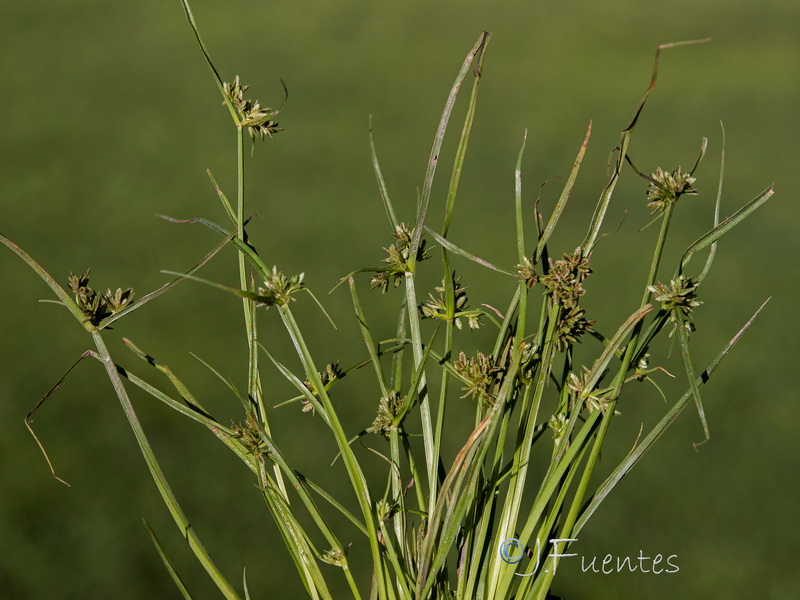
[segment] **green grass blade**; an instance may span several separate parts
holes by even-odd
[[[190,391],[166,364],[162,363],[150,355],[145,353],[140,349],[129,339],[123,337],[123,343],[137,356],[164,374],[170,381],[189,407],[209,417],[209,414]]]
[[[206,172],[212,183],[226,213],[234,226],[237,226],[236,214],[227,197],[209,169]]]
[[[29,255],[5,236],[0,233],[0,241],[20,257],[52,290],[56,295],[60,301],[84,327],[88,331],[92,331],[96,328],[87,321],[86,317],[70,295],[62,288],[50,274],[46,271]]]
[[[388,193],[388,189],[384,180],[378,159],[374,141],[372,122],[372,118],[370,115],[369,122],[369,142],[373,167],[382,201],[392,230],[392,232],[396,231],[400,224],[398,220]]]
[[[295,518],[285,498],[274,483],[262,476],[260,487],[271,514],[284,540],[285,545],[291,556],[310,598],[317,600],[321,598],[332,599],[315,557],[318,553],[313,548],[305,531]]]
[[[321,404],[325,409],[330,421],[330,426],[347,471],[348,477],[355,493],[367,528],[376,580],[380,588],[379,595],[385,595],[383,566],[370,494],[364,474],[348,443],[347,438],[334,407],[323,384],[313,359],[291,311],[288,306],[278,306],[279,312],[298,355],[305,369],[307,377],[318,392]]]
[[[185,274],[181,273],[180,276],[170,281],[159,288],[137,300],[126,308],[116,313],[105,319],[99,324],[98,328],[106,328],[114,322],[133,311],[143,306],[150,301],[156,298],[181,282],[186,278],[184,275],[190,275],[198,270],[208,262],[232,240],[232,235],[228,235],[225,239],[208,253],[204,258],[189,269]]]
[[[582,528],[608,494],[616,485],[636,464],[654,443],[676,419],[693,397],[693,391],[690,387],[651,431],[617,467],[598,489],[590,502],[582,512],[572,531],[574,537]],[[694,382],[696,387],[707,383],[716,368],[755,320],[770,299],[767,299],[734,336],[720,353]]]
[[[205,426],[243,461],[251,471],[256,472],[256,465],[251,454],[234,437],[234,432],[228,428],[220,424],[213,418],[189,406],[170,397],[150,384],[129,371],[115,364],[116,369],[120,375],[153,397],[177,412]],[[93,352],[93,356],[102,362],[101,358]]]
[[[682,273],[690,260],[693,254],[711,245],[746,218],[768,200],[775,193],[772,185],[762,192],[729,217],[724,220],[692,244],[685,252],[681,260],[678,273]]]
[[[682,46],[709,42],[710,38],[705,39],[678,42],[659,45],[657,48],[650,83],[638,105],[630,122],[621,134],[617,158],[609,182],[604,189],[599,200],[586,236],[581,246],[587,256],[592,251],[599,235],[602,223],[621,172],[622,166],[626,159],[628,148],[633,131],[648,99],[655,87],[657,80],[661,52],[666,49]]]
[[[528,132],[526,128],[523,135],[523,141],[519,151],[515,168],[515,217],[517,244],[518,263],[522,264],[525,257],[524,222],[522,211],[522,178],[521,174],[522,166],[522,161],[527,140]]]
[[[194,34],[197,42],[208,65],[213,75],[218,88],[224,99],[233,120],[238,125],[240,120],[239,116],[230,99],[224,90],[224,83],[211,59],[209,54],[202,40],[191,9],[187,0],[181,0],[187,19]]]
[[[259,342],[259,345],[273,364],[284,377],[311,403],[314,408],[320,415],[327,425],[330,426],[330,421],[327,415],[326,409],[320,402],[317,396],[310,390],[306,384],[302,381],[287,367],[279,361],[272,354],[264,345]]]
[[[378,350],[366,321],[366,317],[363,311],[356,288],[354,279],[351,275],[348,279],[352,299],[359,326],[369,355],[374,368],[381,392],[384,397],[388,397],[390,392],[385,380],[377,350]]]
[[[253,246],[238,237],[238,232],[230,232],[212,222],[202,218],[178,219],[163,215],[157,215],[170,222],[178,224],[191,224],[196,223],[201,224],[211,229],[221,235],[227,238],[231,238],[229,241],[233,243],[237,248],[250,262],[256,269],[262,278],[266,278],[270,272],[270,268],[261,259]]]
[[[131,427],[149,470],[155,482],[165,504],[198,560],[219,589],[226,598],[239,600],[239,596],[234,589],[220,572],[204,547],[179,504],[155,456],[126,391],[116,367],[99,332],[93,330],[92,335],[100,357]]]
[[[725,162],[725,156],[726,138],[724,126],[720,120],[720,125],[722,133],[722,147],[720,159],[720,169],[717,195],[715,203],[715,208],[713,226],[715,228],[719,225],[720,219],[720,212],[724,178]],[[697,279],[698,283],[702,282],[710,270],[716,253],[717,246],[716,242],[711,244],[705,265],[701,273]]]
[[[178,280],[183,279],[194,281],[235,295],[246,300],[257,302],[266,302],[270,299],[256,293],[224,285],[207,279],[184,273],[167,270],[160,271],[165,274],[178,276]]]
[[[217,370],[206,361],[191,351],[190,355],[197,360],[209,370],[213,374],[230,390],[233,395],[239,399],[245,409],[247,411],[250,407],[247,399],[242,396],[234,384],[230,379],[225,377]]]
[[[482,32],[475,44],[470,51],[465,59],[448,96],[437,130],[429,159],[422,191],[417,219],[410,249],[410,261],[415,262],[421,239],[435,174],[443,141],[449,120],[460,88],[476,57],[483,52],[490,35],[486,32]]]
[[[454,210],[455,201],[474,119],[476,109],[478,93],[486,51],[491,35],[485,32],[485,37],[478,61],[478,65],[473,71],[474,81],[462,130],[455,156],[446,202],[444,223],[442,229],[442,236],[447,237]]]
[[[594,388],[611,360],[619,349],[623,346],[624,339],[628,334],[653,308],[652,304],[648,304],[633,313],[620,327],[610,341],[605,347],[601,355],[593,364],[591,370],[584,387],[586,391],[583,394],[584,398],[588,396]]]
[[[159,555],[165,567],[176,586],[185,600],[191,600],[192,597],[183,581],[175,570],[173,565],[160,543],[155,533],[145,520],[143,520],[144,524]]]
[[[366,536],[367,532],[366,528],[362,522],[349,510],[321,487],[312,481],[308,479],[298,471],[294,471],[295,475],[299,481],[307,485],[349,520]]]
[[[569,176],[546,227],[539,240],[536,249],[534,262],[538,264],[540,261],[546,245],[550,238],[558,222],[569,199],[585,155],[592,129],[592,123],[590,120],[584,139],[572,168]]]
[[[686,327],[687,323],[684,319],[679,309],[672,311],[677,321],[677,331],[682,358],[692,394],[694,399],[704,432],[704,439],[700,444],[705,443],[710,439],[710,435],[708,425],[703,406],[690,352],[688,332]],[[696,448],[699,444],[695,444]]]
[[[481,258],[476,256],[457,246],[427,226],[425,226],[425,230],[441,245],[449,251],[465,258],[485,267],[516,279],[517,278],[516,274],[508,270],[496,266]]]
[[[417,598],[427,598],[436,580],[437,574],[442,567],[462,525],[462,521],[475,497],[475,491],[483,467],[484,459],[503,413],[503,407],[513,394],[520,365],[518,355],[508,371],[493,406],[471,434],[467,442],[459,452],[442,486],[437,504],[431,513],[425,538],[417,583]]]

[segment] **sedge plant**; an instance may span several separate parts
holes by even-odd
[[[688,247],[676,265],[662,265],[670,226],[687,197],[696,194],[696,172],[706,151],[705,139],[693,167],[641,172],[628,152],[633,133],[656,82],[661,51],[691,42],[664,44],[657,49],[651,81],[616,146],[610,176],[583,235],[567,251],[551,249],[551,239],[568,202],[590,141],[591,122],[554,208],[546,217],[535,204],[533,220],[524,218],[521,176],[526,135],[515,166],[515,226],[508,236],[516,250],[516,265],[494,265],[458,245],[450,235],[490,34],[481,33],[457,73],[437,129],[415,211],[404,221],[405,208],[392,204],[369,129],[373,167],[388,222],[386,255],[380,265],[355,270],[338,282],[348,290],[363,342],[363,360],[344,369],[335,363],[322,366],[292,308],[293,302],[315,300],[302,274],[286,275],[261,256],[245,228],[245,168],[248,144],[282,135],[275,111],[245,97],[248,89],[237,77],[226,83],[210,58],[187,0],[181,0],[188,22],[231,117],[235,133],[238,173],[235,203],[210,177],[230,226],[225,227],[201,217],[178,222],[202,224],[218,236],[217,244],[201,261],[154,292],[138,298],[131,289],[102,293],[90,287],[90,272],[69,276],[67,290],[29,255],[3,235],[0,240],[27,263],[91,337],[93,344],[36,405],[25,421],[82,361],[92,357],[103,364],[162,499],[192,551],[224,598],[251,597],[245,580],[240,588],[219,571],[181,507],[140,424],[127,390],[133,385],[208,430],[240,458],[253,477],[310,598],[331,599],[341,577],[353,599],[403,600],[440,598],[544,600],[550,592],[559,559],[609,493],[689,404],[695,406],[707,440],[709,436],[700,390],[761,309],[733,337],[712,362],[699,371],[691,354],[693,310],[700,305],[698,291],[712,265],[718,240],[773,196],[772,186],[721,220],[723,151],[714,219],[707,232]],[[124,343],[143,365],[163,373],[170,385],[161,390],[118,364],[105,345],[104,330],[186,279],[240,296],[248,354],[246,391],[223,379],[243,405],[239,423],[221,424],[204,407],[202,395],[193,393],[168,366],[126,338]],[[581,305],[607,211],[623,171],[642,178],[643,194],[657,224],[649,271],[623,322],[609,328],[590,319]],[[598,460],[623,396],[660,374],[649,355],[655,339],[667,335],[677,339],[688,387],[616,467],[601,466]],[[313,435],[331,435],[338,452],[333,468],[342,469],[351,496],[338,499],[294,467],[270,421],[265,363],[271,376],[283,378],[298,392],[292,400],[316,416]],[[471,307],[466,287],[455,268],[463,260],[491,270],[510,295],[504,310]],[[359,422],[343,422],[334,400],[338,381],[355,370],[374,379],[375,401]],[[467,105],[445,195],[435,198],[433,186],[453,108],[461,94]],[[442,439],[449,405],[472,401],[475,422],[462,433],[454,459],[446,462]],[[239,287],[232,288],[200,278],[194,273],[229,244],[236,248]],[[361,301],[367,287],[380,296],[381,306],[396,316],[397,329],[384,340],[369,323]],[[354,441],[369,437],[386,442],[384,478],[368,480]],[[288,336],[302,368],[295,372],[273,353],[263,330]],[[458,339],[477,328],[492,328],[495,341],[476,353],[465,354]],[[419,272],[436,264],[439,257],[441,285],[432,290],[420,290]],[[159,555],[184,597],[192,596],[149,526]],[[352,543],[368,548],[369,567],[354,569],[347,557]],[[596,350],[594,360],[579,365],[574,350],[579,342]],[[330,525],[332,512],[343,514],[350,527],[337,531]],[[689,262],[698,253],[707,257],[701,268]],[[56,471],[31,427],[54,476]]]

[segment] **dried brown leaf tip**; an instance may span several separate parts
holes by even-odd
[[[240,126],[246,126],[252,138],[258,137],[262,140],[266,137],[273,138],[275,133],[282,131],[278,122],[271,119],[280,112],[267,107],[261,107],[258,100],[245,99],[244,94],[249,86],[241,85],[238,74],[232,83],[223,83],[224,92],[239,114],[240,120]]]
[[[410,229],[402,222],[397,226],[393,236],[396,240],[394,244],[383,249],[388,256],[382,261],[389,266],[376,269],[371,281],[371,287],[380,289],[382,293],[386,293],[391,282],[395,288],[399,286],[405,273],[410,272],[409,262],[411,255],[411,249],[414,232],[414,228]],[[419,262],[429,258],[429,254],[425,248],[426,240],[422,238],[417,249],[415,261]]]
[[[648,208],[652,208],[654,213],[663,212],[669,206],[677,201],[681,195],[697,195],[697,190],[692,186],[696,180],[690,173],[682,172],[680,165],[671,172],[665,172],[659,167],[649,178],[650,184],[647,191]]]

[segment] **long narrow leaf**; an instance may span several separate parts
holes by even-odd
[[[172,563],[159,541],[155,533],[145,520],[143,522],[160,557],[171,578],[185,600],[191,600],[191,596],[185,584],[176,571]]]
[[[173,287],[182,282],[186,277],[183,275],[190,275],[198,270],[208,262],[233,239],[233,234],[228,236],[219,244],[215,247],[201,260],[184,273],[155,290],[142,297],[124,309],[116,313],[105,319],[99,324],[98,328],[106,328],[117,320],[139,308],[166,292]]]
[[[663,44],[657,47],[650,83],[638,105],[630,122],[621,134],[617,158],[609,181],[601,194],[585,239],[581,246],[586,256],[591,252],[599,236],[601,226],[620,175],[622,166],[627,156],[627,151],[634,128],[650,95],[654,89],[657,81],[660,57],[663,50],[681,46],[709,42],[710,38],[699,40],[685,41]]]
[[[545,229],[538,242],[535,254],[535,264],[540,261],[546,245],[550,238],[565,208],[570,196],[585,155],[592,129],[592,122],[590,121],[583,141],[566,183]]]
[[[457,246],[437,233],[429,227],[425,226],[425,230],[432,235],[435,240],[445,248],[451,252],[474,262],[480,265],[508,276],[516,278],[516,275],[510,271],[496,266],[481,258],[476,256]]]
[[[418,251],[436,170],[443,141],[449,120],[460,88],[476,57],[483,52],[490,36],[489,32],[483,31],[465,59],[448,96],[435,136],[426,172],[415,229],[410,248],[410,257],[414,262]]]
[[[91,331],[95,328],[86,319],[86,317],[69,294],[62,288],[50,274],[46,271],[29,255],[5,236],[0,233],[0,241],[26,262],[29,266],[52,290],[56,295],[60,301],[84,327],[87,331]]]
[[[690,387],[651,431],[617,467],[598,489],[590,502],[582,512],[573,529],[573,536],[577,534],[582,528],[608,494],[625,475],[631,470],[647,451],[661,436],[676,419],[693,397],[693,392]],[[706,383],[716,368],[755,320],[770,299],[766,300],[728,343],[720,353],[695,381],[695,385],[702,385]]]
[[[715,207],[713,225],[715,229],[718,226],[720,221],[720,213],[725,167],[725,156],[726,138],[724,126],[721,121],[720,124],[722,135],[722,148],[720,158],[720,169],[717,195],[715,203]],[[705,265],[701,273],[697,278],[698,283],[703,281],[710,269],[716,253],[717,245],[715,241],[711,245]]]
[[[389,222],[393,232],[396,231],[400,223],[397,218],[395,213],[394,208],[389,196],[388,191],[379,163],[375,146],[372,124],[372,118],[370,115],[369,124],[369,140],[371,156],[374,171],[378,185],[379,190]]]
[[[201,542],[197,534],[185,515],[172,490],[155,456],[126,391],[116,367],[111,358],[99,332],[93,330],[92,335],[100,357],[135,436],[147,465],[165,504],[198,560],[225,597],[231,600],[238,600],[239,596],[218,569]]]
[[[774,193],[773,185],[772,185],[746,204],[735,213],[723,221],[692,244],[685,252],[680,263],[679,272],[681,274],[694,253],[707,247],[715,242],[767,201]]]

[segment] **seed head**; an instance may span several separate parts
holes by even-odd
[[[371,282],[371,287],[378,288],[385,294],[388,290],[390,281],[396,288],[400,285],[405,273],[411,271],[408,262],[410,258],[414,229],[410,229],[402,222],[397,228],[393,236],[396,240],[394,244],[384,249],[388,257],[381,261],[389,265],[376,270]],[[416,255],[416,262],[428,259],[430,254],[425,250],[426,242],[423,237],[420,242]]]
[[[697,190],[691,185],[695,182],[695,178],[688,173],[683,173],[680,166],[671,172],[665,172],[659,167],[650,177],[651,181],[647,191],[648,208],[652,208],[654,213],[664,211],[670,205],[676,202],[681,195],[697,195]]]
[[[244,93],[249,87],[240,83],[238,74],[232,83],[223,83],[223,90],[230,101],[239,113],[241,126],[246,126],[252,138],[259,137],[262,141],[266,137],[273,138],[274,134],[283,130],[278,127],[279,123],[271,119],[279,112],[267,107],[261,107],[258,100],[248,100],[244,98]]]
[[[461,318],[466,318],[470,329],[478,329],[481,325],[480,320],[481,312],[474,310],[468,310],[468,300],[466,292],[467,287],[460,285],[460,277],[456,277],[453,273],[452,280],[454,299],[454,312],[452,319],[458,329],[462,329]],[[447,304],[444,295],[446,291],[445,282],[443,279],[441,287],[436,287],[435,291],[439,293],[437,298],[433,294],[429,294],[429,301],[419,307],[424,318],[448,320]]]
[[[380,398],[378,411],[372,426],[374,432],[382,435],[388,439],[390,432],[398,428],[394,423],[395,418],[397,417],[405,401],[405,397],[400,397],[396,391],[392,391],[389,395]]]
[[[592,271],[589,265],[589,257],[583,255],[582,249],[578,247],[573,254],[565,254],[561,260],[555,261],[549,258],[549,268],[547,273],[541,280],[545,287],[545,294],[549,295],[554,303],[560,304],[566,308],[573,308],[577,306],[580,298],[585,292],[581,284]]]
[[[293,295],[305,288],[303,281],[304,275],[303,273],[289,277],[278,271],[274,265],[272,272],[268,274],[263,286],[258,288],[258,292],[260,297],[256,305],[259,306],[266,305],[268,308],[275,305],[283,306],[294,300]]]

